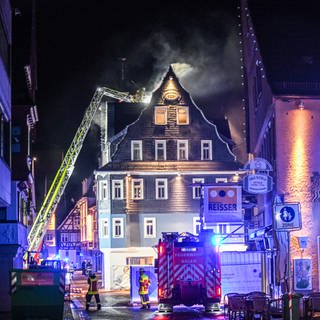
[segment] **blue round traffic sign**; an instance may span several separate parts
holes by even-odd
[[[295,212],[293,208],[292,207],[284,206],[280,211],[280,217],[283,222],[291,222],[295,217]]]

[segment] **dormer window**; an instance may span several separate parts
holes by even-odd
[[[167,123],[167,107],[166,107],[159,106],[154,108],[154,121],[156,125],[166,125]]]
[[[177,107],[177,124],[180,125],[188,125],[189,123],[189,108],[187,107]]]

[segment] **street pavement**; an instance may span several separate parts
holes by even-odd
[[[94,298],[92,299],[89,311],[85,311],[85,296],[87,289],[87,277],[82,275],[78,271],[73,277],[71,289],[70,302],[66,302],[65,307],[65,315],[64,320],[94,320],[98,319],[123,320],[147,320],[151,319],[158,320],[186,320],[199,319],[223,319],[223,314],[208,315],[204,313],[204,309],[202,306],[189,308],[189,307],[180,306],[174,307],[174,313],[158,313],[157,305],[152,305],[150,309],[141,310],[139,305],[130,305],[130,295],[129,291],[108,291],[100,290],[100,297],[102,306],[101,310],[97,311]]]

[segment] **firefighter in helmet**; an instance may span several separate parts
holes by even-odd
[[[139,293],[141,301],[142,306],[141,309],[142,309],[150,308],[149,294],[150,280],[148,276],[149,275],[146,275],[144,270],[145,269],[141,268],[139,270],[140,275],[139,280]]]
[[[90,271],[89,276],[87,281],[89,285],[89,287],[86,296],[86,310],[89,310],[90,302],[92,297],[94,295],[97,306],[97,310],[100,310],[101,308],[100,298],[98,290],[98,280],[95,274],[91,272]]]

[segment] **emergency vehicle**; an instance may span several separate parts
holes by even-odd
[[[158,258],[156,264],[158,275],[158,312],[173,312],[173,306],[183,304],[186,306],[199,305],[203,305],[206,312],[213,312],[220,311],[221,289],[221,273],[219,249],[215,242],[215,235],[212,230],[208,230],[202,229],[198,235],[194,235],[189,233],[164,232],[158,244]]]

